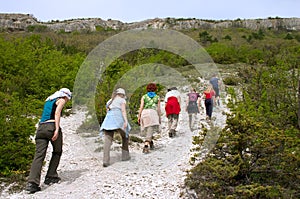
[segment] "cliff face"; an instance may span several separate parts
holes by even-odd
[[[67,20],[63,21],[41,22],[31,15],[27,14],[0,14],[0,30],[19,31],[23,31],[28,29],[28,27],[38,26],[42,26],[52,31],[62,31],[66,32],[83,31],[95,31],[100,28],[101,29],[127,30],[130,29],[145,29],[149,28],[160,29],[172,29],[176,30],[206,28],[204,29],[223,28],[229,28],[236,27],[253,29],[253,30],[270,28],[276,30],[280,29],[293,30],[300,30],[300,18],[280,18],[258,19],[230,20],[223,20],[219,21],[195,19],[187,19],[165,18],[163,19],[159,18],[151,19],[139,22],[130,23],[126,23],[116,20],[108,20],[106,21],[99,18],[79,19]]]

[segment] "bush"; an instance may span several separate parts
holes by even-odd
[[[51,94],[63,87],[72,88],[78,68],[84,57],[80,54],[65,54],[61,51],[56,50],[52,42],[48,39],[43,39],[40,35],[31,34],[31,36],[22,38],[11,38],[11,40],[6,40],[0,37],[0,83],[0,138],[1,142],[0,149],[0,169],[1,175],[6,177],[18,173],[27,174],[33,158],[35,146],[30,137],[35,134],[35,125],[39,119],[34,119],[41,116],[44,100]]]
[[[47,32],[49,30],[47,26],[45,25],[30,25],[28,26],[27,26],[26,30],[29,32],[39,32],[39,33],[43,32]]]
[[[186,180],[186,184],[190,187],[196,190],[200,198],[299,198],[300,194],[299,186],[300,182],[300,172],[299,168],[300,162],[300,150],[299,130],[296,122],[297,98],[295,94],[296,89],[292,87],[294,81],[298,83],[298,78],[291,73],[287,71],[289,67],[285,65],[281,66],[279,65],[275,67],[260,67],[256,69],[247,85],[243,85],[244,89],[243,93],[238,94],[243,97],[233,99],[234,104],[228,104],[231,109],[231,113],[227,118],[226,126],[222,131],[218,142],[215,148],[210,155],[206,159],[191,170]],[[284,93],[289,93],[286,99]],[[236,96],[235,92],[230,96]]]
[[[283,131],[273,129],[269,126],[256,121],[252,118],[249,118],[245,115],[238,114],[228,117],[227,126],[222,132],[216,148],[206,160],[200,163],[190,171],[185,183],[191,188],[196,190],[200,198],[272,198],[298,198],[300,194],[298,187],[300,180],[297,176],[300,174],[298,168],[300,161],[299,155],[296,155],[299,151],[295,153],[291,152],[291,149],[297,150],[299,143],[294,143],[296,134],[287,136]]]
[[[1,109],[0,114],[1,118],[0,123],[1,128],[0,139],[1,140],[0,151],[1,156],[0,159],[0,167],[1,177],[6,177],[10,176],[15,173],[27,173],[33,157],[35,149],[35,146],[30,138],[30,135],[34,135],[35,131],[35,123],[33,123],[37,121],[30,118],[24,117],[23,112],[22,104],[18,101],[11,97],[0,92],[0,105]]]
[[[233,86],[237,86],[240,82],[241,84],[241,79],[240,78],[231,76],[232,77],[226,77],[223,79],[223,83],[226,85]]]

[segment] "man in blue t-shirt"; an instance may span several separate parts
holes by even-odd
[[[209,81],[211,85],[212,85],[215,92],[216,102],[219,106],[220,105],[219,98],[220,94],[219,96],[219,85],[220,83],[218,78],[216,74],[214,74],[210,80],[211,81]]]

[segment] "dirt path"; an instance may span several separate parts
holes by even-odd
[[[102,167],[102,152],[96,152],[86,145],[84,138],[76,133],[76,130],[84,119],[85,115],[85,111],[77,111],[69,117],[62,118],[61,124],[64,131],[64,139],[63,154],[58,172],[62,179],[60,183],[49,186],[41,185],[42,191],[34,194],[28,194],[24,191],[10,195],[3,193],[4,198],[60,198],[128,198],[132,199],[145,198],[157,198],[162,199],[181,198],[186,198],[185,191],[183,187],[186,170],[190,168],[189,161],[192,144],[192,136],[197,134],[201,125],[209,126],[205,120],[205,115],[203,109],[197,119],[198,121],[195,125],[198,129],[192,132],[188,129],[188,117],[186,112],[180,113],[178,131],[176,138],[169,138],[166,131],[167,119],[163,115],[161,138],[155,141],[156,149],[148,154],[143,154],[140,148],[134,147],[130,149],[131,160],[124,162],[121,161],[121,152],[117,150],[111,151],[111,157],[112,165],[105,168]],[[217,119],[214,123],[219,126],[224,125],[225,117],[222,113],[225,109],[221,106],[216,109],[213,114]],[[50,146],[46,158],[49,159],[52,150]],[[45,172],[43,169],[42,180],[44,179]]]

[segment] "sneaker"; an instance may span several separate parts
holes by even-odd
[[[57,183],[62,179],[59,177],[46,177],[44,182],[46,185],[55,184],[53,183]]]
[[[30,182],[29,182],[26,187],[26,191],[27,191],[31,194],[35,193],[36,192],[41,191],[41,189],[36,183]]]

